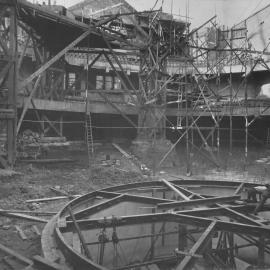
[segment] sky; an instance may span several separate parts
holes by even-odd
[[[171,13],[171,9],[173,13],[178,16],[180,15],[185,16],[181,18],[183,19],[188,13],[191,23],[191,27],[197,27],[202,24],[216,14],[218,17],[218,22],[227,26],[231,26],[239,22],[258,10],[270,4],[269,0],[158,0],[156,6],[158,9],[163,1],[163,11]],[[153,7],[156,1],[157,0],[125,0],[139,11],[149,9]],[[82,1],[83,0],[56,0],[57,4],[63,5],[67,7]]]

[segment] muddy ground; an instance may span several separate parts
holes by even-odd
[[[51,188],[60,189],[70,194],[82,194],[108,186],[134,182],[151,180],[151,177],[147,176],[142,177],[140,170],[109,144],[96,146],[94,158],[91,159],[92,168],[89,170],[87,154],[84,146],[79,148],[65,148],[51,149],[48,158],[69,158],[75,161],[68,163],[39,164],[18,162],[14,169],[17,174],[12,174],[8,172],[0,171],[0,209],[15,210],[51,211],[52,212],[60,210],[67,202],[67,200],[45,203],[27,203],[26,201],[30,199],[58,196]],[[249,151],[248,159],[245,159],[243,147],[236,147],[230,156],[227,148],[222,149],[219,154],[215,153],[222,167],[218,168],[210,161],[206,157],[194,152],[192,156],[192,176],[186,177],[186,160],[185,151],[179,147],[177,152],[179,158],[174,167],[166,168],[160,168],[157,172],[157,177],[167,177],[171,179],[178,177],[194,179],[232,180],[239,181],[250,181],[260,183],[270,182],[270,152],[267,148],[261,147],[250,148]],[[7,246],[29,258],[37,254],[41,254],[40,237],[33,227],[34,224],[41,232],[44,225],[39,223],[28,221],[21,219],[0,216],[0,244]],[[22,264],[18,264],[15,260],[0,251],[0,269],[22,269]],[[18,231],[18,226],[28,239],[23,240]],[[49,219],[51,216],[43,216],[40,218]],[[127,146],[122,147],[128,150]]]

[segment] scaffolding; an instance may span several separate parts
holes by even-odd
[[[14,164],[16,157],[16,125],[17,121],[16,119],[17,109],[16,105],[17,87],[17,16],[16,12],[17,10],[16,1],[0,1],[0,52],[1,56],[0,63],[0,94],[1,98],[0,109],[0,129],[3,134],[2,134],[5,138],[6,147],[0,146],[0,167],[6,168]]]
[[[138,138],[151,142],[154,147],[159,139],[166,139],[166,130],[173,129],[178,134],[178,138],[161,160],[155,161],[153,171],[157,170],[180,142],[185,139],[187,168],[187,174],[192,174],[192,156],[199,153],[218,167],[222,166],[219,156],[220,144],[221,122],[225,117],[229,117],[229,153],[232,153],[233,141],[233,117],[237,115],[244,118],[245,126],[245,157],[248,157],[249,128],[255,121],[269,109],[269,104],[261,100],[251,100],[248,95],[247,79],[258,66],[270,71],[263,57],[269,44],[263,51],[259,52],[249,46],[246,27],[227,29],[218,25],[216,16],[211,18],[199,27],[190,31],[188,21],[176,20],[172,14],[166,14],[159,10],[152,10],[148,12],[138,12],[124,13],[103,17],[98,22],[86,21],[86,23],[72,22],[78,28],[78,34],[56,48],[52,48],[51,40],[45,40],[49,43],[45,47],[41,32],[37,33],[32,25],[27,21],[32,11],[42,14],[41,18],[55,16],[35,5],[19,1],[16,9],[18,14],[13,16],[3,13],[20,27],[24,42],[20,42],[20,56],[15,58],[19,66],[9,77],[13,76],[13,85],[9,79],[9,102],[1,106],[1,116],[8,117],[8,135],[12,131],[11,125],[16,127],[15,135],[8,136],[8,164],[14,164],[16,135],[19,131],[29,108],[34,110],[42,135],[50,130],[60,137],[63,133],[63,115],[58,119],[51,119],[50,115],[37,109],[34,101],[35,97],[48,100],[63,100],[76,82],[68,86],[65,74],[66,64],[64,57],[71,52],[82,55],[87,59],[86,68],[87,76],[91,68],[100,60],[105,61],[116,75],[122,87],[123,94],[126,98],[126,105],[133,108],[138,114],[138,124],[109,98],[106,92],[96,91],[102,100],[123,117],[131,127],[137,129]],[[139,59],[139,90],[130,79],[127,57],[114,48],[125,48],[133,52],[133,58]],[[26,78],[21,78],[22,61],[30,50],[36,62],[36,70]],[[0,30],[3,36],[13,38],[8,48],[1,39],[1,55],[9,49],[12,54],[16,54],[16,45],[19,40],[15,30],[9,36],[3,32],[11,31],[12,27]],[[16,98],[17,70],[20,83],[19,88],[25,96],[22,112],[16,126]],[[93,125],[86,121],[89,153],[93,151]],[[88,90],[93,88],[87,77],[87,84],[85,90],[86,115],[91,111]],[[1,71],[1,86],[12,69],[13,63],[11,60]],[[121,16],[132,16],[133,23],[132,30],[121,22]],[[172,122],[166,115],[169,108],[176,108],[176,123]],[[94,44],[88,45],[90,35],[96,36],[102,48],[97,49]],[[238,69],[237,72],[243,74],[237,86],[234,81],[235,65]],[[62,17],[56,17],[68,26],[71,21]],[[202,117],[208,117],[210,124],[202,125]],[[7,7],[7,1],[1,0],[1,8]],[[114,26],[121,27],[122,31],[116,31]],[[263,108],[254,114],[254,108]],[[7,163],[1,159],[1,163],[6,167]],[[22,7],[29,11],[22,13]]]
[[[219,156],[220,148],[220,126],[222,119],[229,116],[229,154],[232,155],[233,139],[233,116],[240,116],[244,118],[245,146],[244,153],[246,161],[248,156],[248,150],[249,136],[255,138],[249,132],[249,127],[262,115],[270,108],[265,99],[252,99],[248,96],[247,83],[249,77],[258,65],[262,66],[264,70],[269,71],[269,68],[263,57],[269,44],[263,51],[259,52],[249,46],[246,27],[228,29],[218,26],[215,15],[201,26],[186,35],[186,42],[190,50],[188,53],[185,53],[186,59],[179,64],[181,68],[178,72],[180,75],[169,87],[176,89],[178,88],[172,85],[177,83],[182,86],[175,92],[175,97],[179,112],[177,118],[177,126],[172,128],[179,133],[179,138],[160,162],[159,165],[165,160],[169,153],[181,140],[186,139],[187,167],[187,174],[191,174],[191,166],[192,162],[190,157],[194,155],[194,151],[198,152],[218,167],[222,166]],[[207,115],[211,120],[211,125],[207,127],[200,125],[200,119]],[[233,80],[236,64],[238,73],[242,74],[241,80],[237,85]],[[196,132],[201,141],[201,145],[196,145],[193,140],[195,133]],[[254,107],[261,107],[263,102],[263,109],[254,114]]]

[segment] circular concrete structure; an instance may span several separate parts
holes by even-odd
[[[134,269],[138,270],[151,269],[224,269],[246,269],[250,266],[261,268],[270,265],[270,246],[270,227],[268,223],[270,208],[266,204],[257,217],[251,214],[256,207],[256,203],[245,203],[246,195],[245,188],[257,185],[250,183],[196,180],[179,180],[171,181],[161,180],[110,187],[84,195],[68,203],[45,227],[42,237],[42,245],[44,256],[53,261],[57,261],[64,265],[66,269],[84,270],[95,269]]]

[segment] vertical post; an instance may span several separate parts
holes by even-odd
[[[244,77],[245,82],[244,86],[245,92],[245,168],[247,164],[248,148],[248,114],[248,106],[247,101],[248,97],[247,88],[247,74],[248,76],[247,69],[247,62],[245,62],[245,79]],[[245,34],[246,39],[245,40],[245,50],[246,48],[245,55],[245,59],[247,59],[247,45],[248,47],[247,40],[247,31]]]
[[[229,129],[229,154],[232,155],[232,147],[233,141],[232,143],[233,135],[233,107],[232,109],[233,103],[233,99],[232,94],[233,96],[232,89],[232,75],[230,72],[230,111],[229,120],[230,124]]]
[[[190,157],[189,139],[189,126],[188,103],[188,98],[186,82],[187,84],[187,78],[185,74],[185,83],[184,87],[185,95],[185,99],[186,117],[185,121],[186,127],[186,155],[187,169],[186,173],[189,177],[191,174]],[[185,62],[185,67],[187,64],[185,60]],[[192,103],[192,100],[191,101]]]
[[[245,119],[245,161],[247,164],[248,150],[248,118],[246,114]]]
[[[187,246],[187,230],[186,226],[184,226],[180,224],[178,226],[178,250],[180,251],[184,251]]]
[[[264,237],[260,237],[258,243],[258,266],[261,270],[264,266],[265,258],[264,246],[265,248],[265,239]]]
[[[232,147],[233,141],[232,143],[233,137],[233,92],[232,69],[232,59],[233,53],[231,50],[230,55],[230,75],[229,79],[230,85],[230,116],[229,114],[230,122],[230,141],[229,150],[229,154],[232,155]],[[232,34],[230,38],[230,44],[228,45],[232,46]]]
[[[45,136],[45,125],[44,116],[42,112],[41,117],[41,122],[42,136]]]
[[[153,259],[155,255],[155,223],[152,223],[151,226],[151,241],[150,246],[151,244],[150,253],[150,259]],[[152,192],[152,197],[155,197],[155,189],[153,189]],[[154,207],[152,210],[152,213],[155,213],[156,211],[156,210]]]
[[[229,249],[229,264],[232,269],[235,269],[234,251],[234,234],[230,232],[228,232],[227,237],[228,237]]]
[[[162,247],[166,246],[165,245],[165,238],[166,226],[164,222],[164,225],[162,229],[162,240],[161,238],[162,243]],[[163,194],[162,198],[165,199],[166,199],[166,192],[164,189],[163,191],[162,195]],[[166,211],[165,209],[164,212]]]
[[[13,110],[15,116],[7,121],[7,159],[10,166],[14,165],[16,158],[16,134],[17,116],[16,101],[17,89],[16,91],[17,85],[17,19],[15,9],[15,2],[14,5],[10,5],[9,8],[10,23],[9,30],[10,34],[9,47],[9,55],[8,55],[11,66],[9,70],[8,83],[8,108]]]
[[[60,119],[59,125],[59,129],[61,137],[63,137],[63,113],[62,115],[61,113],[60,117],[59,121]]]
[[[217,131],[217,152],[218,150],[217,154],[218,152],[218,157],[219,159],[220,149],[220,119],[218,114],[217,117],[217,124],[218,122]]]

